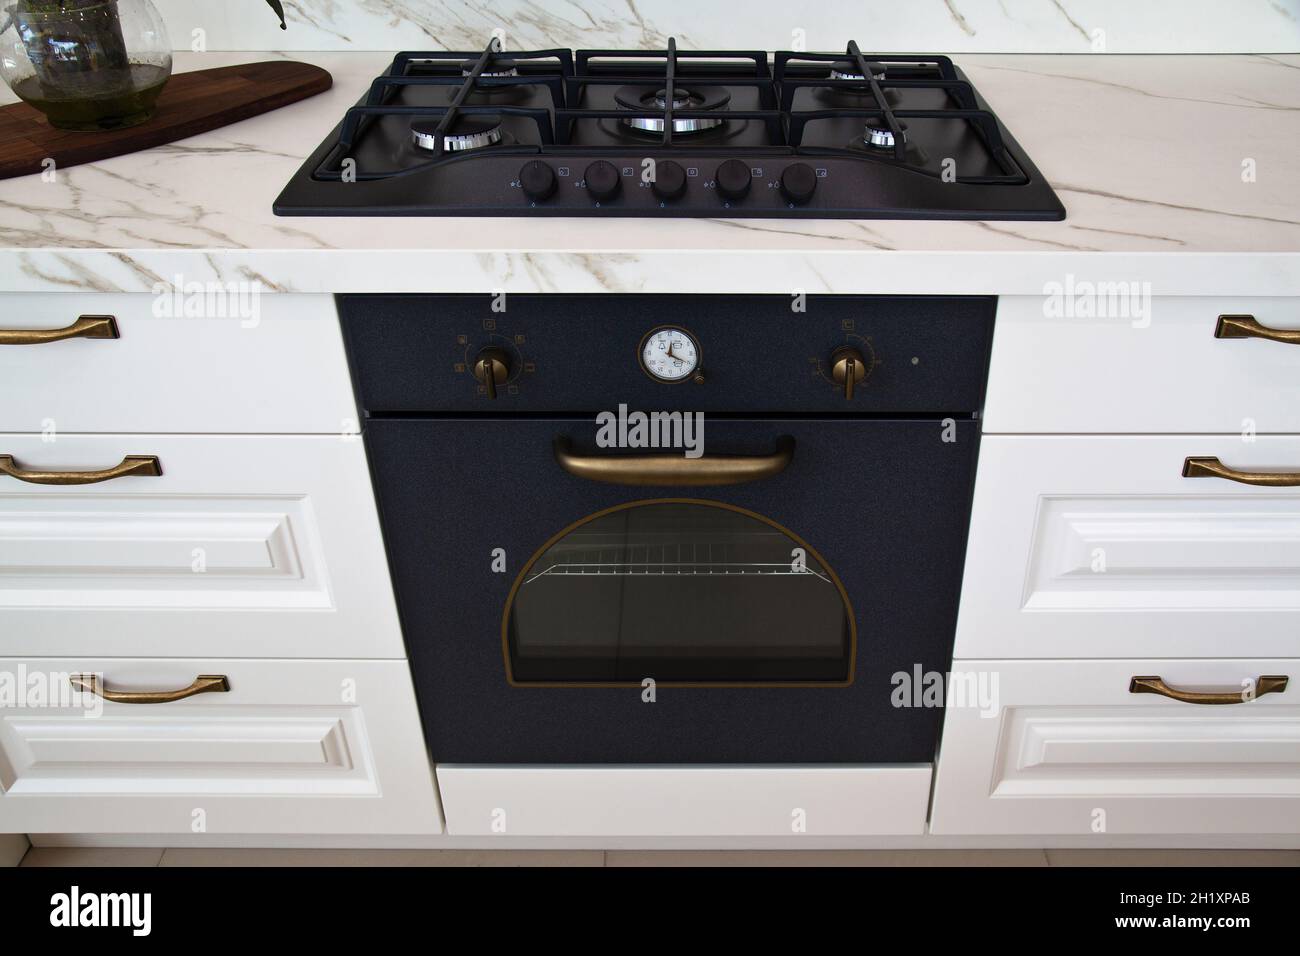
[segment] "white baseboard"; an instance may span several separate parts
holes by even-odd
[[[25,855],[30,845],[25,834],[0,833],[0,868],[16,867]]]
[[[1142,835],[1048,836],[932,836],[839,838],[800,836],[785,838],[613,838],[397,836],[300,835],[284,836],[219,834],[31,834],[32,845],[44,847],[179,847],[373,849],[632,850],[837,850],[916,849],[1300,849],[1300,835]]]

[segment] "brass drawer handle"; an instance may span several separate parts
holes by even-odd
[[[105,315],[86,315],[78,318],[73,324],[60,329],[38,330],[0,329],[0,345],[27,345],[40,344],[76,338],[99,339],[116,339],[120,337],[114,316]]]
[[[1275,473],[1242,471],[1225,466],[1218,457],[1187,457],[1184,463],[1182,476],[1186,478],[1201,478],[1214,477],[1250,485],[1276,487],[1300,487],[1300,472],[1281,472]]]
[[[196,678],[192,684],[180,689],[168,691],[110,691],[101,685],[96,675],[73,675],[69,677],[70,683],[79,690],[93,694],[111,702],[127,704],[150,704],[174,702],[199,694],[213,692],[226,693],[230,691],[228,678],[224,675],[202,675]]]
[[[162,472],[159,459],[155,456],[126,456],[120,464],[104,470],[63,472],[30,470],[19,467],[12,455],[0,455],[0,473],[30,483],[50,485],[78,485],[91,484],[128,476],[161,476]]]
[[[1193,704],[1208,705],[1238,704],[1271,693],[1282,693],[1287,689],[1289,676],[1275,676],[1260,676],[1255,681],[1253,697],[1249,698],[1245,696],[1246,690],[1215,692],[1194,692],[1179,690],[1169,686],[1160,676],[1131,677],[1129,692],[1135,694],[1147,693],[1160,695],[1181,702]]]
[[[786,436],[778,438],[774,454],[757,456],[704,455],[693,459],[680,454],[588,456],[574,454],[567,438],[559,437],[554,440],[554,453],[556,460],[565,471],[577,477],[599,482],[624,485],[667,486],[733,485],[758,480],[779,474],[792,462],[795,446],[794,438]]]
[[[1227,339],[1259,338],[1287,344],[1300,344],[1300,330],[1286,330],[1269,328],[1261,324],[1251,315],[1219,315],[1215,331],[1215,338]]]

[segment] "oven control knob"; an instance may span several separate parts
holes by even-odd
[[[484,385],[489,399],[496,399],[498,392],[498,388],[508,380],[510,370],[509,357],[505,350],[497,347],[486,347],[479,352],[473,364],[473,374],[477,381]]]
[[[831,375],[834,382],[842,387],[845,400],[852,400],[855,386],[867,376],[868,368],[861,351],[851,346],[840,346],[831,353]]]
[[[748,165],[740,160],[731,159],[722,163],[718,168],[715,174],[715,181],[717,190],[722,197],[728,200],[739,200],[744,198],[749,192],[752,185],[752,174]]]
[[[662,200],[674,200],[680,198],[686,193],[687,185],[685,171],[681,165],[671,160],[657,161],[654,166],[655,175],[652,184],[652,192]]]
[[[793,163],[783,171],[780,183],[781,189],[788,201],[796,205],[802,205],[811,200],[816,188],[816,174],[813,168],[804,163]]]
[[[556,190],[557,185],[555,172],[549,164],[540,160],[531,160],[521,168],[519,175],[519,182],[526,196],[535,201],[543,201],[551,197]]]
[[[614,199],[620,192],[621,182],[619,170],[610,162],[603,160],[598,160],[588,166],[584,174],[584,178],[587,190],[592,199],[598,202],[604,202]]]

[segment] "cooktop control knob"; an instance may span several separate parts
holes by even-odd
[[[598,160],[588,166],[584,174],[584,179],[587,190],[592,199],[598,202],[605,202],[613,199],[620,193],[621,181],[618,168],[608,161]]]
[[[526,163],[521,169],[519,175],[520,184],[526,196],[535,201],[543,201],[551,197],[555,192],[557,185],[555,172],[547,162],[539,160],[533,160]]]
[[[752,175],[749,166],[740,160],[732,159],[723,162],[718,168],[715,174],[716,187],[720,195],[727,200],[741,200],[748,194],[752,185]]]
[[[472,370],[475,378],[484,385],[489,399],[496,399],[498,392],[498,388],[507,381],[510,371],[510,362],[508,353],[502,348],[489,346],[480,350],[475,359]]]
[[[655,176],[652,182],[652,191],[662,200],[674,200],[683,196],[687,188],[686,175],[682,165],[670,160],[655,162]]]
[[[831,377],[836,384],[841,386],[846,400],[852,400],[855,386],[867,376],[868,367],[862,354],[858,349],[851,346],[840,346],[831,353]]]
[[[788,201],[797,205],[802,205],[808,202],[812,197],[816,188],[817,181],[814,169],[805,163],[798,162],[790,165],[783,171],[780,182],[781,189]]]

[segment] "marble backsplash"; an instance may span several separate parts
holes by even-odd
[[[682,49],[783,49],[838,50],[852,37],[868,52],[1136,53],[1300,52],[1300,0],[827,0],[797,3],[790,0],[339,0],[284,0],[290,28],[283,33],[262,0],[153,0],[164,13],[176,49],[239,50],[323,50],[478,49],[496,28],[504,31],[506,49],[609,47],[658,48],[673,34]]]

